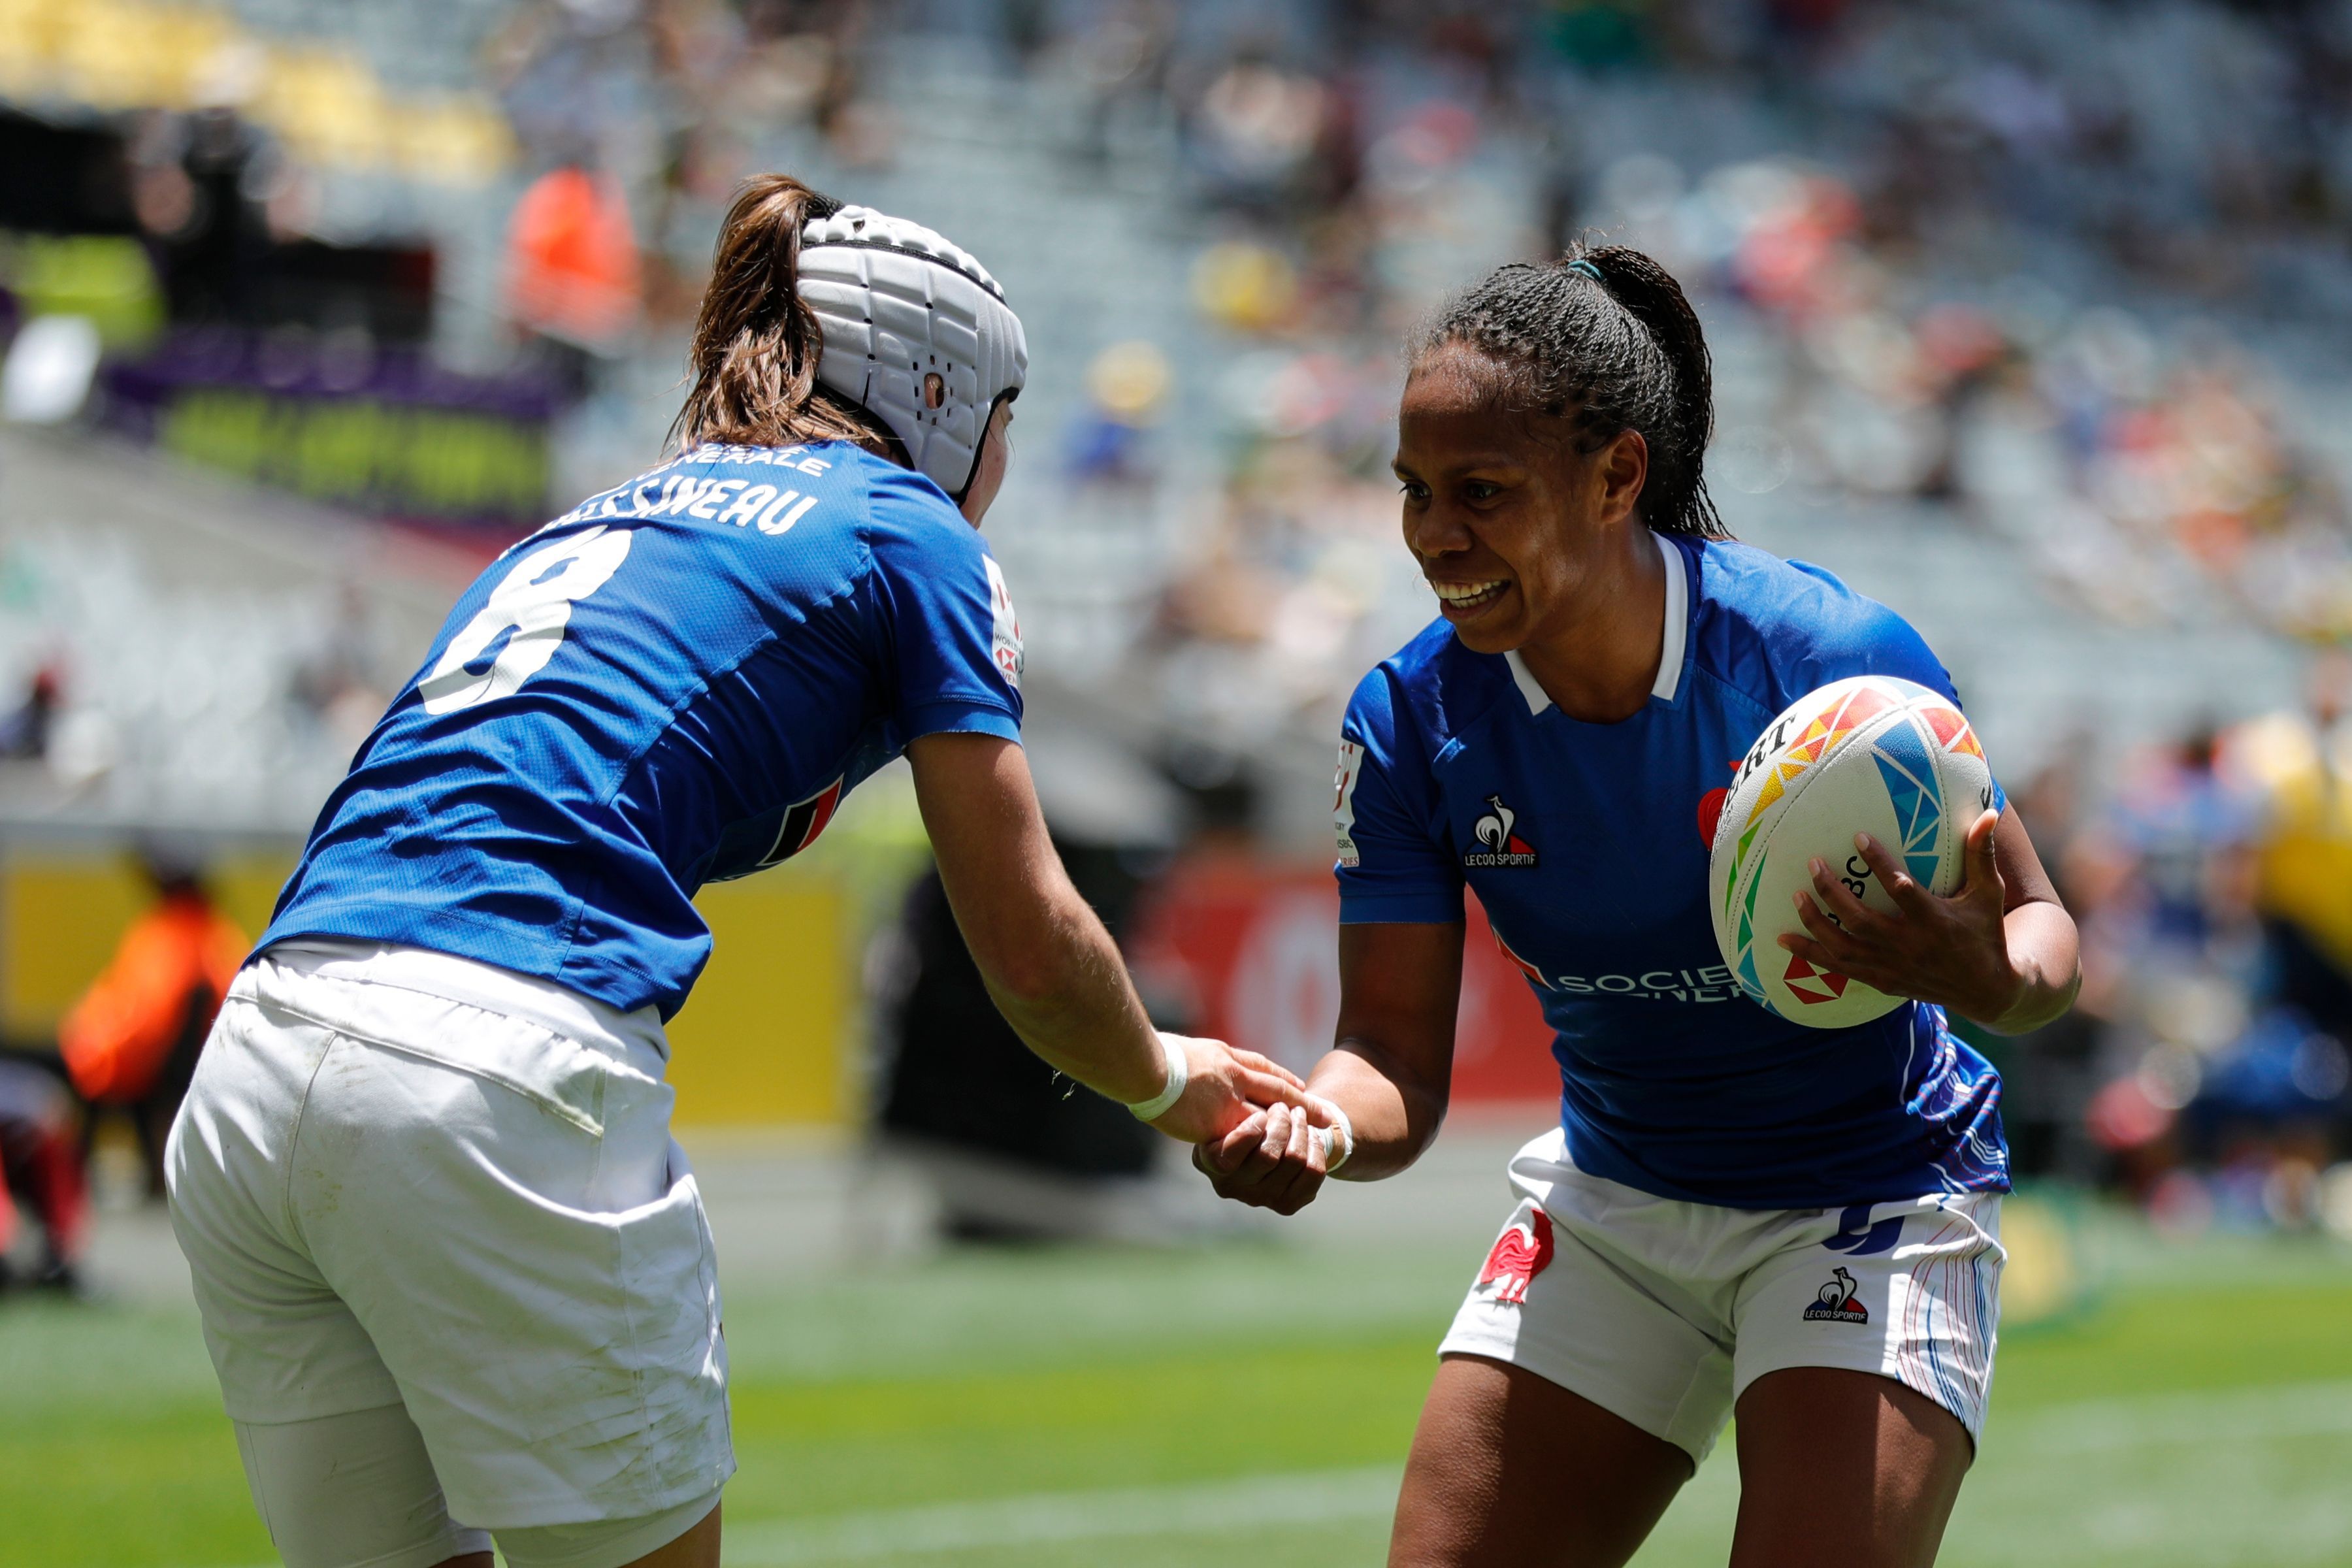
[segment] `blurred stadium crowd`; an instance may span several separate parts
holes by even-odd
[[[0,309],[6,415],[20,429],[78,429],[87,458],[192,508],[236,509],[114,453],[140,442],[327,506],[298,525],[332,531],[361,516],[478,560],[573,499],[640,468],[663,443],[716,217],[740,177],[771,166],[942,228],[994,267],[1033,333],[1013,478],[991,532],[1024,609],[1038,722],[1114,742],[1129,763],[1066,786],[1065,836],[1103,847],[1207,833],[1283,861],[1317,855],[1338,709],[1357,678],[1428,618],[1426,595],[1396,542],[1387,460],[1402,330],[1481,268],[1594,231],[1652,250],[1698,299],[1718,363],[1715,487],[1734,529],[1776,550],[1816,556],[1917,618],[1949,660],[2091,942],[2081,1014],[2038,1037],[1998,1043],[2021,1170],[2117,1186],[2171,1223],[2352,1226],[2352,5],[2336,0],[871,0],[0,1]],[[163,576],[79,529],[90,489],[58,477],[0,539],[0,676],[20,697],[1,731],[0,805],[16,818],[294,833],[415,650],[388,631],[383,584],[347,550],[299,582],[234,590]]]

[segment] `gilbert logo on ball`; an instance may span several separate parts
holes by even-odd
[[[1802,932],[1792,895],[1811,887],[1811,860],[1821,858],[1865,906],[1892,912],[1895,904],[1854,845],[1855,834],[1866,832],[1896,855],[1914,879],[1938,895],[1950,895],[1961,879],[1964,833],[1993,799],[1991,773],[1969,721],[1950,701],[1927,688],[1893,677],[1864,676],[1822,686],[1794,703],[1765,728],[1741,763],[1717,822],[1709,869],[1710,908],[1719,951],[1746,994],[1775,1015],[1811,1026],[1843,1027],[1868,1022],[1899,1006],[1899,999],[1812,965],[1778,945],[1782,932]]]

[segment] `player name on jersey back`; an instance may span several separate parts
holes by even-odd
[[[708,958],[710,938],[691,900],[701,885],[770,867],[810,846],[851,789],[922,735],[950,730],[1019,739],[1021,644],[1009,592],[979,532],[930,480],[845,442],[771,448],[707,444],[584,501],[495,561],[457,603],[415,677],[390,706],[327,805],[263,942],[334,936],[423,946],[552,980],[625,1012],[648,1005],[675,1012]]]
[[[832,468],[834,460],[805,446],[774,448],[709,444],[701,446],[626,484],[592,497],[550,524],[542,532],[597,519],[682,517],[755,528],[763,534],[777,536],[788,531],[817,504],[817,497],[793,487],[782,473],[773,483],[747,478],[692,474],[682,469],[717,463],[752,468],[772,467],[817,480]]]

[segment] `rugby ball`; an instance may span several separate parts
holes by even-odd
[[[1865,906],[1892,912],[1895,905],[1853,843],[1865,831],[1896,856],[1914,879],[1937,895],[1950,895],[1961,879],[1964,834],[1993,800],[1992,774],[1969,721],[1946,697],[1916,683],[1885,676],[1863,676],[1824,685],[1795,702],[1767,726],[1740,763],[1714,828],[1709,871],[1709,900],[1716,937],[1726,963],[1748,996],[1777,1016],[1817,1028],[1848,1027],[1878,1018],[1902,1001],[1813,964],[1778,945],[1781,933],[1804,932],[1792,897],[1811,888],[1811,860],[1821,858]]]

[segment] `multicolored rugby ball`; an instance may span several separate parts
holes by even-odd
[[[1866,906],[1893,913],[1895,903],[1853,843],[1864,832],[1896,854],[1911,877],[1937,895],[1950,895],[1962,879],[1964,835],[1994,798],[1990,769],[1969,723],[1954,704],[1927,687],[1888,676],[1863,676],[1831,683],[1800,699],[1766,727],[1738,768],[1715,827],[1709,870],[1709,897],[1716,937],[1726,963],[1748,997],[1777,1016],[1817,1028],[1848,1027],[1871,1021],[1899,1006],[1902,1000],[1811,963],[1778,945],[1781,933],[1804,931],[1792,899],[1811,887],[1811,860],[1821,858]]]

